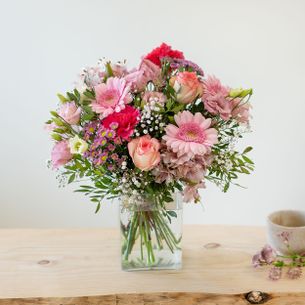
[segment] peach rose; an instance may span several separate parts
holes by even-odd
[[[132,141],[128,143],[128,150],[131,157],[136,167],[142,170],[142,171],[146,171],[150,170],[156,166],[160,161],[160,155],[159,151],[160,147],[160,144],[158,140],[147,135],[141,137],[133,139]]]
[[[170,85],[173,87],[177,94],[177,98],[178,102],[185,104],[188,104],[194,102],[195,98],[203,94],[203,88],[202,84],[199,80],[196,73],[192,72],[184,71],[185,72],[180,72],[176,75],[171,78],[170,81]]]

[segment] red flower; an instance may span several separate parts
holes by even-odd
[[[136,126],[139,120],[139,110],[136,109],[131,106],[127,105],[126,105],[125,109],[119,112],[115,112],[109,115],[102,121],[102,125],[106,128],[111,129],[112,122],[113,123],[117,123],[118,125],[116,129],[116,134],[123,139],[128,140],[131,135],[133,134],[135,126]]]
[[[161,67],[161,62],[160,60],[165,57],[168,57],[178,59],[184,59],[184,56],[182,52],[177,50],[172,50],[171,46],[168,45],[164,43],[161,44],[161,45],[153,50],[143,58],[149,60],[160,67]]]

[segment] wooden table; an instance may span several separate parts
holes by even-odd
[[[120,269],[119,246],[119,231],[111,229],[70,229],[66,230],[56,229],[0,229],[0,305],[24,304],[77,305],[130,305],[134,304],[183,305],[250,304],[248,300],[255,304],[259,301],[266,304],[305,305],[305,275],[298,280],[283,279],[277,282],[268,281],[266,269],[253,269],[251,265],[251,256],[265,244],[265,233],[263,227],[215,226],[185,226],[183,241],[183,269],[179,271],[124,272]],[[263,292],[249,294],[252,290]]]

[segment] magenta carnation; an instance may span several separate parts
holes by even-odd
[[[182,52],[178,50],[173,50],[170,46],[165,43],[162,43],[160,46],[154,49],[148,54],[144,58],[150,61],[159,66],[161,66],[161,59],[167,57],[177,59],[184,59],[184,56]]]
[[[163,136],[163,138],[166,142],[167,146],[169,147],[180,156],[186,154],[190,158],[196,155],[203,155],[210,151],[211,146],[217,143],[217,131],[213,128],[209,128],[211,124],[211,119],[207,119],[200,113],[195,113],[194,115],[188,111],[184,111],[179,113],[174,117],[175,121],[178,126],[170,124],[165,128],[166,135]]]
[[[139,114],[140,116],[139,110],[136,109],[131,106],[127,105],[123,110],[119,112],[115,112],[107,116],[102,122],[102,125],[106,128],[111,130],[112,126],[116,125],[116,135],[122,138],[123,139],[128,140],[133,133],[135,127],[139,120]]]

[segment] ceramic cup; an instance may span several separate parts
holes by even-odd
[[[267,224],[268,241],[270,245],[279,252],[283,254],[288,254],[287,242],[286,238],[290,239],[289,240],[289,246],[292,251],[299,254],[301,253],[305,253],[305,211],[283,210],[271,213],[268,217]]]

